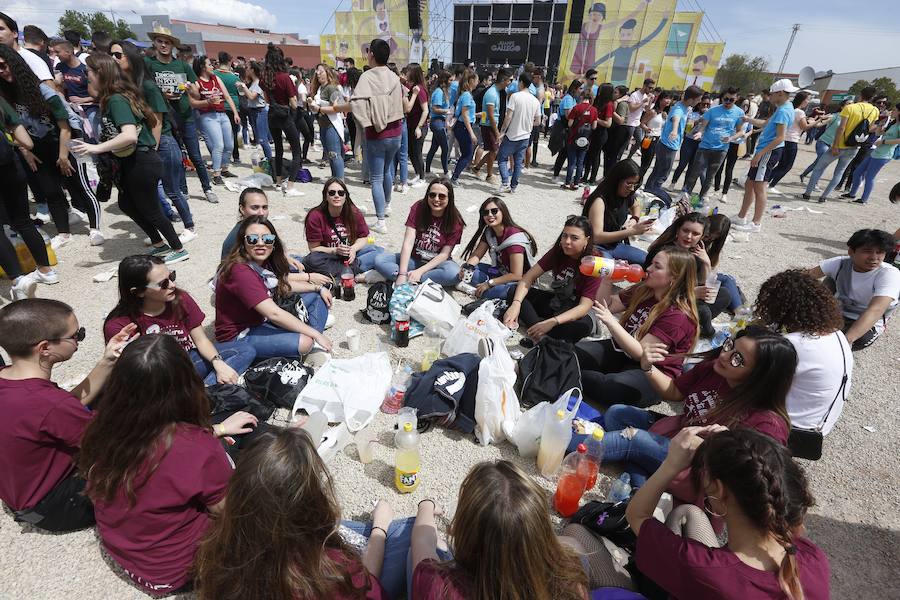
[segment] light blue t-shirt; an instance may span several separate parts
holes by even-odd
[[[819,141],[829,146],[833,145],[836,132],[840,124],[841,119],[838,113],[835,113],[829,122],[823,134],[819,137]]]
[[[767,122],[758,138],[756,154],[758,154],[770,143],[776,138],[776,127],[779,123],[785,126],[785,130],[793,124],[794,120],[794,108],[791,102],[786,102],[778,107],[775,112]],[[776,146],[776,149],[784,146],[784,140]]]
[[[476,107],[474,99],[470,91],[464,91],[459,97],[456,103],[455,115],[457,119],[461,119],[462,108],[467,107],[468,109],[468,118],[469,122],[474,124],[476,119]]]
[[[559,117],[565,118],[567,111],[569,110],[577,104],[574,97],[568,94],[566,94],[562,99],[560,103],[559,110]]]
[[[745,114],[743,110],[735,106],[729,109],[721,105],[708,109],[701,118],[707,122],[698,148],[719,151],[727,151],[728,143],[722,141],[723,137],[733,135],[738,124]]]
[[[449,86],[449,97],[450,105],[455,106],[459,93],[459,81],[452,81]]]
[[[433,92],[430,100],[431,108],[429,112],[431,119],[445,119],[447,113],[437,113],[432,109],[435,107],[445,109],[449,108],[449,104],[443,91],[439,86]]]
[[[480,123],[481,125],[486,126],[494,124],[498,124],[498,117],[500,110],[500,96],[496,86],[492,85],[489,89],[486,90],[482,97],[482,117]],[[488,111],[487,106],[493,105],[493,124],[488,120]]]
[[[659,141],[661,143],[671,150],[678,150],[682,143],[685,129],[687,122],[687,117],[690,113],[691,109],[679,101],[670,109],[668,117],[662,129]],[[676,116],[680,117],[676,132],[677,136],[676,141],[670,141],[670,135],[673,130],[673,120]]]
[[[505,89],[506,95],[510,95],[518,91],[518,79],[514,77],[510,83]]]

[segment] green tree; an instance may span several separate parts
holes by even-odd
[[[893,80],[887,77],[874,78],[871,82],[864,80],[858,80],[851,86],[848,92],[858,96],[859,92],[864,88],[869,86],[873,86],[877,89],[879,94],[884,94],[888,99],[890,105],[894,105],[900,101],[900,92]]]
[[[720,66],[715,77],[714,86],[717,90],[729,87],[735,87],[744,95],[754,93],[769,86],[772,82],[772,76],[769,72],[769,64],[767,59],[763,57],[744,54],[733,54],[728,56]]]
[[[58,21],[60,34],[67,30],[76,30],[85,39],[89,38],[93,31],[105,31],[114,39],[134,38],[135,34],[122,18],[114,22],[102,12],[86,13],[67,9]]]

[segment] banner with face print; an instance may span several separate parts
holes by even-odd
[[[322,60],[332,65],[337,65],[345,58],[353,58],[359,68],[366,64],[368,47],[372,39],[379,38],[385,40],[389,45],[391,50],[390,61],[402,66],[412,62],[424,63],[426,59],[426,37],[424,33],[428,31],[428,18],[427,3],[423,2],[421,11],[422,29],[412,31],[409,27],[409,16],[407,0],[353,0],[350,11],[337,11],[334,18],[335,32],[333,36],[335,41],[335,53],[326,53],[323,45]]]

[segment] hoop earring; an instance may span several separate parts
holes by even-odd
[[[706,512],[712,516],[722,518],[727,516],[727,510],[723,513],[716,513],[714,509],[713,509],[709,500],[720,500],[719,498],[712,496],[708,495],[703,498],[703,507]]]

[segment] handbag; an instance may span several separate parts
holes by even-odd
[[[247,390],[267,404],[275,407],[291,409],[300,393],[314,375],[313,369],[302,364],[302,360],[289,358],[270,358],[258,363],[247,370],[242,377],[242,381]]]
[[[570,519],[570,523],[576,523],[585,527],[594,533],[608,539],[616,545],[633,554],[636,546],[637,537],[630,528],[625,515],[628,504],[628,500],[616,503],[601,501],[591,501],[580,508]]]
[[[291,112],[290,106],[271,102],[269,106],[269,116],[274,119],[281,120],[289,117]]]
[[[846,353],[837,333],[835,333],[841,350],[844,369],[841,383],[829,408],[819,424],[815,429],[805,429],[792,426],[788,440],[788,447],[795,457],[811,460],[819,460],[822,455],[824,437],[822,430],[838,398],[842,396],[846,400],[845,394],[848,377],[846,366]]]
[[[442,286],[432,281],[426,281],[419,285],[414,297],[409,306],[408,314],[414,319],[423,324],[433,324],[446,331],[450,331],[455,325],[461,314],[461,307]]]
[[[309,324],[309,315],[308,310],[305,306],[300,293],[294,292],[283,296],[277,296],[273,298],[278,307],[294,316],[305,324]]]

